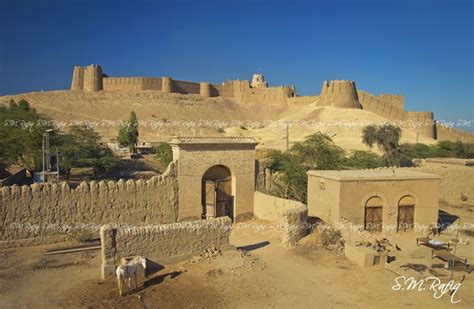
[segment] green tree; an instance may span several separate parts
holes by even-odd
[[[383,165],[382,158],[377,154],[370,151],[360,151],[358,150],[353,152],[346,162],[347,166],[351,168],[360,169],[370,169],[380,167]]]
[[[100,142],[101,137],[94,129],[86,126],[73,126],[69,128],[68,133],[60,135],[58,139],[60,156],[60,167],[68,173],[72,167],[93,167],[95,172],[104,172],[112,170],[119,166],[119,161],[106,146],[101,145]]]
[[[132,153],[135,153],[137,142],[138,144],[138,138],[139,134],[138,129],[138,122],[137,117],[134,111],[131,111],[128,121],[119,128],[117,140],[122,147],[128,147]]]
[[[173,159],[172,149],[170,145],[167,143],[160,143],[160,144],[154,147],[153,146],[153,150],[156,155],[156,157],[160,163],[163,171],[170,163]]]
[[[268,166],[273,171],[278,172],[279,180],[276,184],[278,188],[276,194],[282,197],[296,200],[306,202],[307,180],[307,170],[331,170],[343,168],[346,160],[344,152],[341,148],[334,144],[331,138],[323,133],[318,132],[309,136],[302,142],[296,143],[286,152],[277,151],[272,154],[269,159]]]
[[[30,169],[34,169],[40,161],[41,163],[43,134],[48,130],[53,130],[52,135],[54,134],[52,123],[49,119],[37,113],[35,109],[31,108],[29,104],[26,100],[22,100],[17,104],[14,100],[10,100],[8,107],[0,106],[0,160],[6,164],[20,164]]]
[[[384,124],[379,126],[375,125],[371,125],[364,127],[362,139],[363,143],[371,147],[377,145],[384,153],[384,161],[387,166],[399,165],[400,158],[398,149],[401,136],[401,129],[397,127],[390,124]]]
[[[302,142],[297,142],[290,148],[289,152],[299,160],[307,170],[331,170],[344,168],[345,154],[344,150],[335,144],[329,136],[320,132],[318,132],[309,136]]]

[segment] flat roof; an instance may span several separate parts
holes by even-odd
[[[224,137],[218,136],[214,137],[210,136],[203,137],[179,137],[173,138],[170,142],[170,144],[252,144],[254,145],[259,144],[253,138],[245,137]]]
[[[474,159],[470,159],[450,158],[426,158],[425,161],[431,163],[451,164],[458,165],[470,166],[474,166]]]
[[[369,180],[401,180],[424,179],[438,179],[442,178],[439,175],[426,173],[417,172],[409,170],[401,169],[366,169],[364,170],[313,170],[306,172],[310,176],[315,176],[328,179],[344,181]]]

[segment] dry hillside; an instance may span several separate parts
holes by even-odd
[[[140,137],[142,141],[166,141],[175,135],[242,135],[255,137],[261,147],[284,149],[286,145],[286,122],[290,123],[289,135],[291,142],[302,140],[306,136],[317,131],[328,133],[337,144],[348,150],[355,149],[368,149],[361,142],[361,130],[366,124],[386,122],[384,118],[368,111],[351,109],[342,109],[327,107],[317,107],[316,102],[290,105],[286,107],[269,106],[257,103],[247,104],[239,104],[232,100],[220,97],[214,98],[203,98],[198,95],[166,94],[159,91],[109,91],[91,92],[69,91],[29,92],[18,95],[0,97],[0,102],[5,105],[10,99],[19,100],[25,98],[38,111],[57,121],[60,127],[82,122],[92,125],[104,136],[104,140],[109,140],[115,137],[119,123],[127,118],[130,111],[135,111],[140,121]],[[417,133],[411,130],[403,130],[402,140],[408,142],[417,142]],[[418,141],[429,144],[434,143],[433,139],[418,136]]]

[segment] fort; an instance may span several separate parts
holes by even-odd
[[[75,66],[73,73],[71,90],[91,92],[100,91],[129,91],[156,90],[165,93],[196,94],[206,98],[213,97],[230,98],[241,104],[256,103],[272,106],[280,106],[285,107],[289,105],[301,103],[311,103],[315,102],[317,106],[367,110],[383,117],[390,121],[400,122],[402,127],[415,130],[421,135],[434,139],[438,139],[438,130],[443,140],[453,138],[464,140],[471,138],[457,131],[451,131],[444,127],[436,125],[433,112],[413,112],[405,110],[403,95],[391,94],[381,94],[376,96],[364,91],[358,90],[354,81],[342,80],[324,81],[319,96],[298,96],[294,85],[270,87],[262,74],[254,74],[251,81],[247,80],[228,80],[220,84],[212,84],[208,82],[193,82],[176,80],[168,76],[158,77],[111,77],[103,73],[101,65],[90,65],[85,67]]]

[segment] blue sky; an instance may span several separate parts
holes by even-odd
[[[473,119],[474,100],[473,95],[473,1],[443,0],[355,1],[200,1],[121,1],[1,1],[0,7],[0,95],[41,90],[66,89],[70,86],[73,65],[101,64],[105,73],[114,76],[170,76],[180,80],[221,82],[228,79],[250,79],[252,73],[261,70],[271,85],[294,84],[301,95],[319,94],[323,80],[340,79],[355,80],[358,88],[375,94],[384,93],[404,94],[406,109],[416,111],[433,110],[436,118],[446,120]]]

